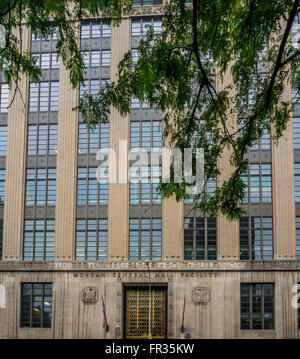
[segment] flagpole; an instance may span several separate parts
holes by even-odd
[[[148,259],[146,262],[148,267],[148,271],[149,289],[149,310],[148,327],[148,339],[152,338],[151,337],[151,323],[152,305],[151,287],[150,276],[150,267]]]
[[[109,330],[109,325],[108,325],[106,313],[105,306],[103,298],[103,295],[102,298],[102,304],[103,320],[103,327],[107,333]]]

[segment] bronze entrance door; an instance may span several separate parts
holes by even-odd
[[[147,286],[139,288],[125,288],[125,339],[147,339],[149,335],[149,317],[151,324],[151,335],[153,339],[162,339],[166,338],[166,310],[167,304],[166,287],[152,287],[150,292]],[[150,316],[148,315],[150,310]]]

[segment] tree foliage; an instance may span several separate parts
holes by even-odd
[[[60,0],[1,0],[0,7],[0,25],[4,26],[6,35],[5,46],[0,49],[0,71],[3,71],[5,77],[10,86],[14,85],[15,94],[18,90],[18,85],[21,75],[29,75],[32,81],[38,81],[41,74],[41,69],[37,66],[35,57],[31,56],[30,51],[24,51],[22,36],[25,27],[31,29],[32,34],[46,39],[56,33],[58,37],[57,46],[57,52],[63,63],[70,73],[70,82],[75,89],[83,80],[84,63],[78,46],[80,30],[80,19],[91,16],[98,17],[104,17],[110,22],[119,23],[122,15],[128,11],[131,7],[131,0],[76,0],[72,1]]]
[[[273,128],[272,135],[274,143],[281,137],[290,119],[294,104],[283,96],[285,84],[292,84],[297,93],[300,89],[299,48],[297,41],[289,43],[293,22],[298,10],[300,0],[194,0],[190,6],[183,0],[170,0],[163,15],[163,31],[157,34],[150,28],[138,47],[139,57],[137,62],[133,62],[131,51],[127,52],[118,67],[118,80],[106,85],[95,95],[85,95],[81,99],[78,107],[87,125],[91,127],[98,123],[107,121],[111,106],[117,108],[122,115],[130,114],[131,97],[150,102],[151,106],[160,108],[163,112],[164,137],[173,148],[204,148],[206,181],[220,175],[219,161],[225,149],[229,148],[231,152],[230,163],[233,169],[231,177],[223,183],[219,183],[213,195],[205,190],[195,197],[195,205],[205,213],[213,215],[220,214],[226,215],[228,219],[236,219],[241,217],[243,210],[240,205],[245,193],[245,186],[241,178],[247,167],[246,155],[249,148],[260,139],[264,131]],[[6,48],[1,50],[0,66],[9,82],[18,79],[19,73],[26,73],[36,80],[41,73],[28,53],[20,54],[17,36],[10,31],[12,27],[18,28],[21,20],[37,35],[46,36],[55,31],[59,32],[58,52],[64,64],[70,71],[70,79],[73,86],[78,86],[82,80],[84,66],[77,44],[78,19],[89,14],[106,17],[109,21],[118,22],[130,8],[130,1],[73,1],[73,8],[65,1],[5,1],[0,7],[1,22],[7,29],[8,39]],[[190,183],[175,183],[172,177],[170,183],[160,183],[160,189],[164,197],[175,195],[178,201],[185,198]],[[221,80],[230,71],[233,80],[220,89],[216,89],[216,77]],[[236,116],[239,128],[234,128],[228,119],[232,116]],[[2,16],[5,10],[13,6],[13,10]]]
[[[282,97],[285,84],[291,84],[291,72],[293,76],[294,88],[299,89],[299,46],[290,46],[289,39],[293,23],[300,1],[274,0],[214,0],[210,1],[194,0],[192,6],[186,6],[185,0],[171,0],[163,18],[163,33],[155,34],[151,28],[139,45],[139,60],[134,64],[130,51],[125,55],[118,68],[118,80],[110,84],[107,90],[97,96],[90,96],[89,100],[100,109],[104,120],[109,109],[104,106],[113,105],[124,115],[130,113],[130,101],[132,96],[149,102],[151,106],[161,108],[164,114],[164,138],[169,140],[172,147],[183,148],[204,148],[205,158],[205,175],[206,181],[220,175],[219,160],[227,147],[231,150],[230,164],[234,170],[231,177],[217,186],[216,191],[212,194],[205,190],[195,196],[195,206],[210,215],[225,214],[229,220],[240,218],[244,212],[240,205],[245,193],[245,185],[241,178],[247,169],[247,161],[246,154],[249,148],[259,140],[265,130],[269,131],[273,127],[272,136],[274,143],[281,137],[293,110],[293,102]],[[176,195],[177,200],[185,199],[189,183],[175,183],[171,175],[171,183],[161,183],[160,189],[164,197]],[[216,91],[216,76],[220,82],[229,71],[233,80],[220,90]],[[237,117],[238,129],[233,128],[229,119],[232,115]],[[82,99],[79,107],[82,111],[86,99]],[[87,124],[90,118],[83,110]]]

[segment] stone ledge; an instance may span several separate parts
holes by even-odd
[[[41,271],[45,272],[50,271],[93,271],[97,270],[106,271],[177,271],[263,271],[300,271],[300,261],[294,260],[257,261],[209,261],[150,261],[149,263],[138,261],[107,261],[103,262],[97,261],[82,262],[78,261],[57,261],[51,262],[47,261],[39,262],[28,262],[11,260],[0,261],[0,272],[13,271]]]

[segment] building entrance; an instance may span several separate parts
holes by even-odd
[[[151,287],[151,291],[148,287],[133,288],[129,287],[125,289],[125,339],[145,339],[149,338],[149,327],[151,327],[150,333],[153,339],[162,339],[166,338],[166,319],[167,297],[167,287]]]

